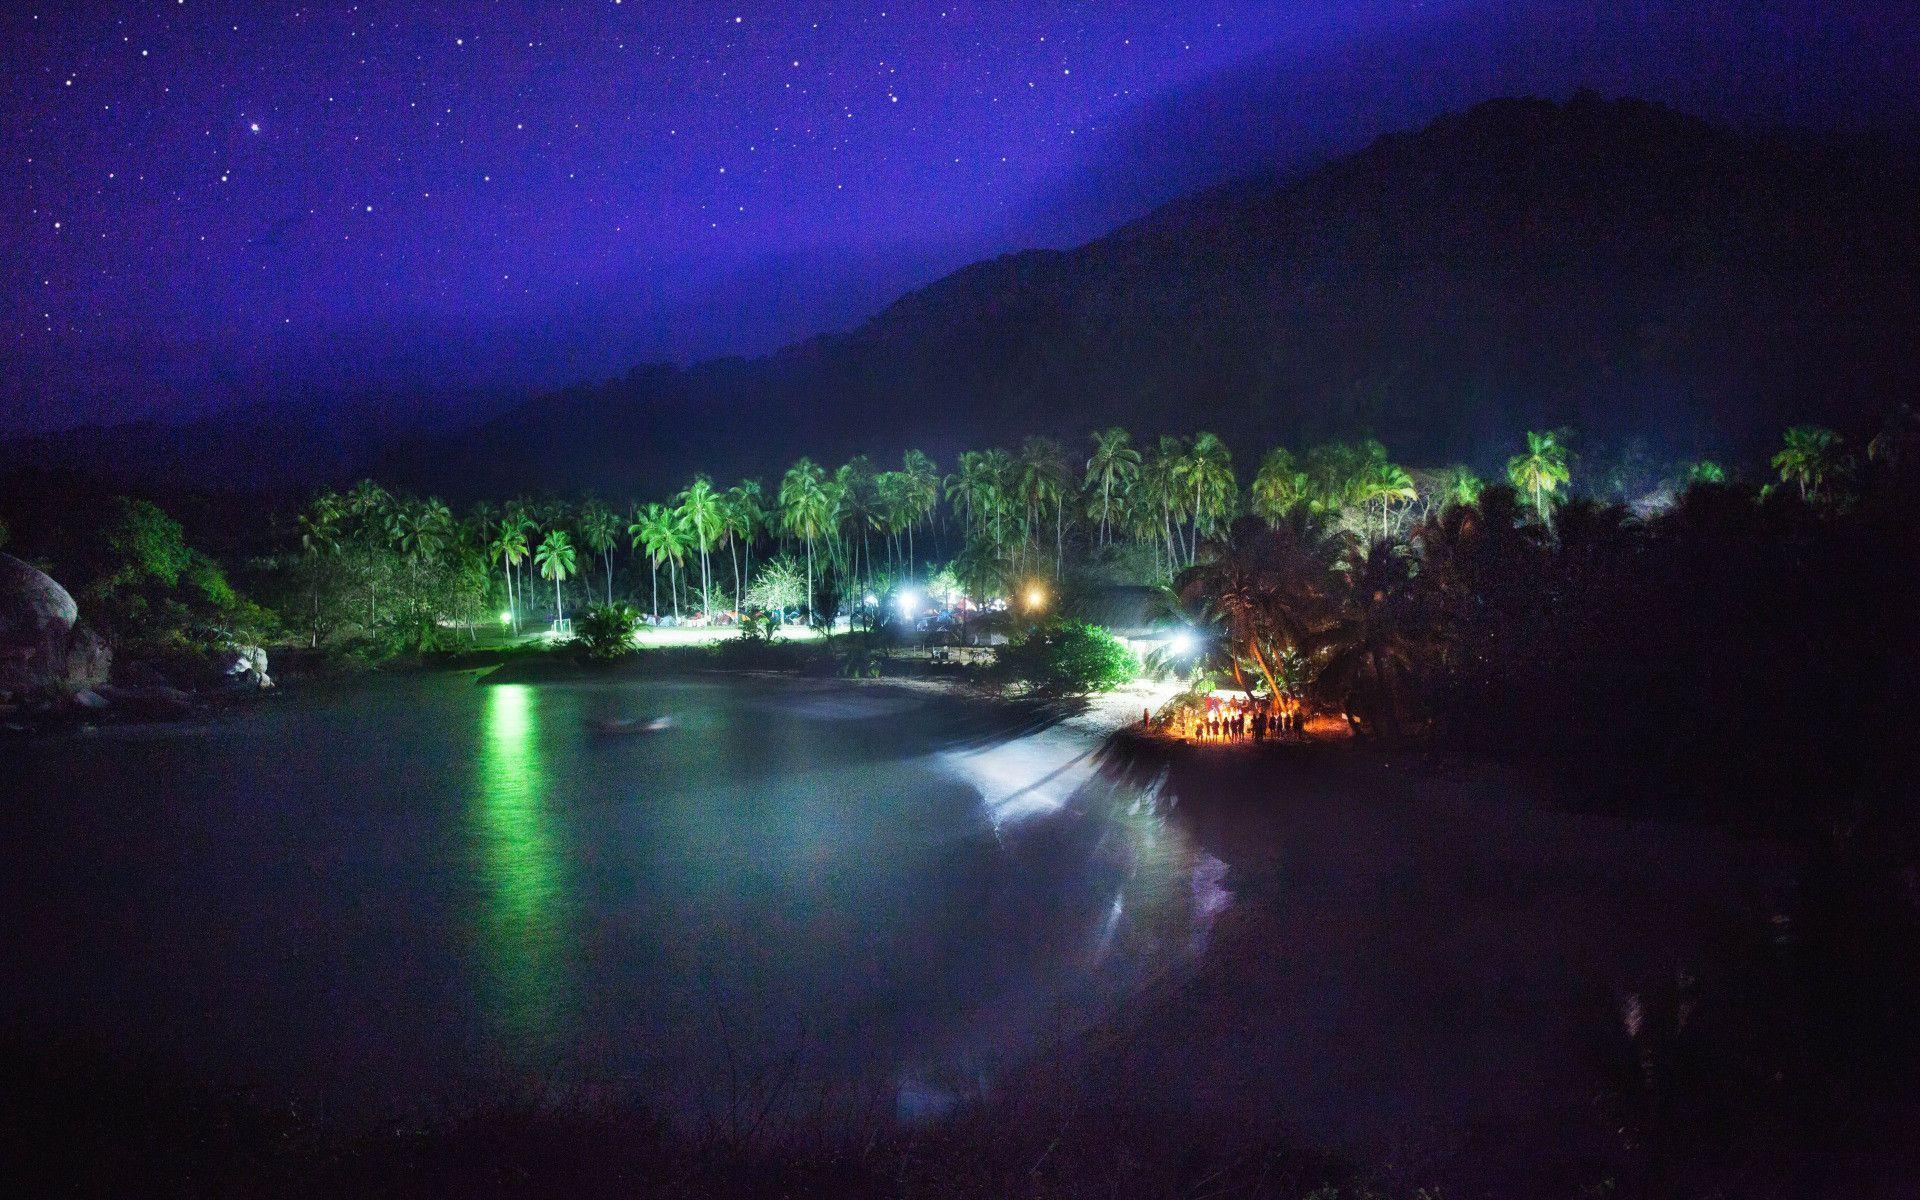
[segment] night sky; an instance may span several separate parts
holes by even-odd
[[[1307,158],[1486,95],[1596,83],[1766,118],[1823,121],[1878,86],[1897,97],[1913,38],[1898,9],[1779,5],[1691,5],[1678,34],[1625,4],[1604,6],[1375,3],[870,3],[272,4],[188,0],[38,5],[27,0],[5,16],[0,184],[4,349],[0,428],[51,427],[82,419],[191,414],[239,400],[299,401],[352,393],[443,395],[549,385],[613,374],[643,359],[757,351],[859,318],[907,288],[979,256],[1036,244],[1068,244],[1195,185],[1276,162]]]

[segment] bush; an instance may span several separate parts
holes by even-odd
[[[1104,627],[1070,619],[1058,619],[1036,629],[1008,648],[1004,656],[1016,676],[1037,690],[1061,694],[1081,694],[1108,691],[1134,679],[1139,666],[1132,652]]]
[[[574,642],[592,659],[600,661],[616,660],[635,650],[635,635],[640,625],[640,614],[632,605],[624,603],[591,606],[576,622]]]
[[[742,613],[739,623],[739,635],[741,640],[768,646],[776,639],[780,626],[778,614],[762,608],[753,607]]]

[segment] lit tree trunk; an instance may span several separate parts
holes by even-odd
[[[736,612],[741,608],[743,584],[740,568],[738,541],[737,537],[729,536],[728,542],[736,586],[733,596],[733,607]]]
[[[518,633],[517,614],[513,586],[511,562],[503,557],[503,575],[505,579],[510,625],[514,633]]]
[[[1063,521],[1064,501],[1063,494],[1056,494],[1056,577],[1061,576],[1063,569]]]
[[[697,531],[697,536],[701,537],[701,562],[702,606],[703,616],[707,619],[711,620],[709,556],[704,533]]]

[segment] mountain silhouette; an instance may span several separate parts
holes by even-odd
[[[1494,99],[1295,176],[1247,179],[1179,200],[1076,249],[1020,252],[971,265],[905,296],[851,332],[815,337],[763,358],[638,367],[623,378],[540,396],[467,430],[390,445],[372,469],[397,485],[459,497],[545,489],[626,497],[678,486],[696,470],[725,477],[774,474],[802,453],[830,462],[861,451],[883,459],[916,445],[946,462],[955,451],[1046,432],[1081,442],[1090,429],[1121,423],[1140,436],[1211,429],[1249,458],[1268,448],[1369,432],[1407,463],[1498,462],[1529,428],[1573,426],[1588,445],[1638,439],[1673,453],[1758,457],[1787,424],[1809,419],[1857,430],[1920,382],[1920,233],[1914,171],[1899,157],[1824,137],[1751,134],[1645,102],[1578,94],[1570,100]]]

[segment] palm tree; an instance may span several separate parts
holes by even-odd
[[[320,598],[318,561],[338,555],[341,548],[341,524],[344,514],[343,499],[333,492],[324,492],[316,498],[307,512],[299,517],[302,555],[310,560],[309,587],[312,620],[310,626],[310,647],[317,647],[320,618]]]
[[[879,514],[876,476],[866,455],[857,455],[835,471],[833,484],[839,501],[835,522],[848,550],[849,568],[845,577],[850,594],[860,587],[862,560],[866,563],[865,578],[871,578],[870,532],[877,525]]]
[[[652,600],[651,609],[653,619],[659,620],[657,567],[668,558],[668,548],[673,536],[673,513],[662,504],[649,503],[636,511],[628,527],[631,549],[644,551],[649,562]]]
[[[810,459],[803,457],[794,463],[783,476],[777,498],[782,526],[791,535],[801,538],[807,546],[808,616],[810,623],[815,609],[814,585],[816,540],[831,530],[835,509],[825,471]]]
[[[410,586],[408,601],[416,618],[422,617],[426,599],[421,593],[419,582],[420,568],[438,560],[452,533],[452,515],[447,506],[435,497],[422,501],[407,501],[394,504],[388,512],[387,534],[394,548],[407,564]]]
[[[1463,465],[1456,465],[1447,469],[1442,478],[1439,500],[1441,510],[1463,505],[1471,506],[1478,503],[1486,483],[1469,468]]]
[[[874,476],[874,523],[883,535],[889,566],[897,567],[904,549],[904,536],[913,519],[912,501],[909,490],[911,485],[903,471],[886,471]]]
[[[554,580],[556,601],[556,625],[565,619],[560,582],[575,573],[576,553],[568,534],[564,530],[554,529],[546,534],[535,554],[535,563],[542,577]]]
[[[1352,503],[1357,483],[1372,463],[1386,460],[1384,448],[1370,439],[1357,444],[1330,442],[1317,445],[1307,451],[1302,468],[1308,480],[1310,508],[1317,514],[1325,516],[1339,513]]]
[[[722,497],[713,487],[709,476],[697,475],[693,483],[676,497],[681,522],[689,533],[692,546],[699,550],[703,616],[711,619],[709,550],[719,537],[722,526]]]
[[[1150,530],[1159,548],[1165,552],[1167,573],[1171,575],[1179,566],[1177,526],[1186,516],[1185,498],[1189,493],[1184,482],[1186,446],[1179,438],[1162,435],[1152,454],[1143,464],[1135,489],[1139,495],[1137,519],[1142,530]]]
[[[1049,505],[1055,508],[1056,557],[1055,574],[1060,575],[1064,553],[1064,499],[1068,486],[1068,470],[1063,450],[1057,441],[1043,437],[1029,437],[1023,442],[1014,477],[1015,491],[1025,509],[1028,538],[1032,538],[1038,511]]]
[[[1133,448],[1129,432],[1119,426],[1091,434],[1094,448],[1085,466],[1084,485],[1087,491],[1098,493],[1099,541],[1103,547],[1109,539],[1116,493],[1123,493],[1138,476],[1141,466],[1141,455]]]
[[[605,572],[607,604],[613,604],[611,556],[611,548],[616,544],[619,534],[618,519],[610,508],[595,499],[583,506],[578,519],[578,526],[583,543],[592,551],[602,557]]]
[[[1206,559],[1180,575],[1176,592],[1186,612],[1220,628],[1226,642],[1225,663],[1239,686],[1246,687],[1242,663],[1257,673],[1267,684],[1271,704],[1285,691],[1297,689],[1298,680],[1289,678],[1285,664],[1298,660],[1312,645],[1327,616],[1325,547],[1309,541],[1302,526],[1284,522],[1267,530],[1244,530],[1212,547]]]
[[[669,571],[670,592],[676,621],[680,620],[683,589],[680,580],[679,571],[694,543],[694,534],[680,509],[665,505],[662,548]]]
[[[1217,436],[1207,431],[1197,435],[1191,448],[1181,461],[1177,477],[1183,482],[1192,500],[1192,539],[1187,557],[1190,565],[1196,558],[1199,538],[1204,534],[1211,534],[1224,521],[1231,518],[1237,489],[1229,450]]]
[[[1367,549],[1351,547],[1333,575],[1345,585],[1339,590],[1337,618],[1318,635],[1324,657],[1315,686],[1337,700],[1350,725],[1371,732],[1395,733],[1400,729],[1404,695],[1428,652],[1439,643],[1442,623],[1434,606],[1425,604],[1414,575],[1414,559],[1406,546],[1382,541]]]
[[[1412,503],[1417,497],[1417,491],[1411,477],[1405,469],[1389,462],[1380,462],[1372,465],[1358,483],[1356,499],[1363,505],[1377,501],[1380,505],[1381,516],[1380,537],[1383,542],[1389,535],[1388,523],[1391,506],[1396,502]]]
[[[1531,496],[1538,517],[1543,524],[1551,527],[1550,505],[1554,494],[1560,486],[1570,483],[1568,454],[1559,431],[1548,432],[1530,431],[1526,434],[1527,451],[1509,459],[1507,470],[1509,481],[1515,489]]]
[[[391,495],[371,480],[361,480],[346,494],[342,507],[346,534],[354,549],[356,558],[363,569],[360,573],[365,586],[367,607],[366,624],[370,630],[379,620],[379,582],[383,574],[374,568],[383,540],[388,537],[393,500]]]
[[[959,456],[955,473],[946,477],[945,488],[947,500],[960,509],[964,525],[968,532],[979,530],[989,522],[997,519],[995,514],[999,501],[999,482],[990,452],[966,451]]]
[[[1796,483],[1803,501],[1817,497],[1824,483],[1841,469],[1843,461],[1843,442],[1839,434],[1824,427],[1805,425],[1791,428],[1785,432],[1783,449],[1772,457],[1771,464],[1780,474],[1782,481]]]
[[[1308,477],[1299,467],[1293,455],[1284,447],[1274,447],[1264,458],[1251,486],[1249,496],[1251,513],[1267,523],[1270,528],[1277,528],[1309,495]]]
[[[745,581],[751,577],[751,555],[753,542],[766,522],[759,481],[746,481],[727,490],[722,499],[721,512],[722,530],[729,548],[735,577],[734,608],[739,609],[743,604]],[[747,551],[744,570],[741,561],[741,547]]]
[[[488,558],[501,565],[507,588],[509,622],[515,634],[519,631],[517,606],[514,591],[513,570],[526,556],[528,547],[525,532],[517,523],[509,519],[501,521],[496,534],[487,547]]]
[[[1683,476],[1685,483],[1689,486],[1705,484],[1712,485],[1723,485],[1729,480],[1725,469],[1716,461],[1709,459],[1703,459],[1687,465]]]
[[[383,519],[393,505],[393,497],[371,479],[363,479],[352,488],[345,499],[345,509],[349,514],[364,519],[375,516]]]
[[[909,518],[906,528],[907,544],[907,574],[910,579],[914,577],[915,561],[913,538],[916,526],[931,519],[935,513],[940,497],[941,481],[937,466],[931,458],[919,450],[909,450],[904,453],[900,474],[904,481],[903,485]]]

